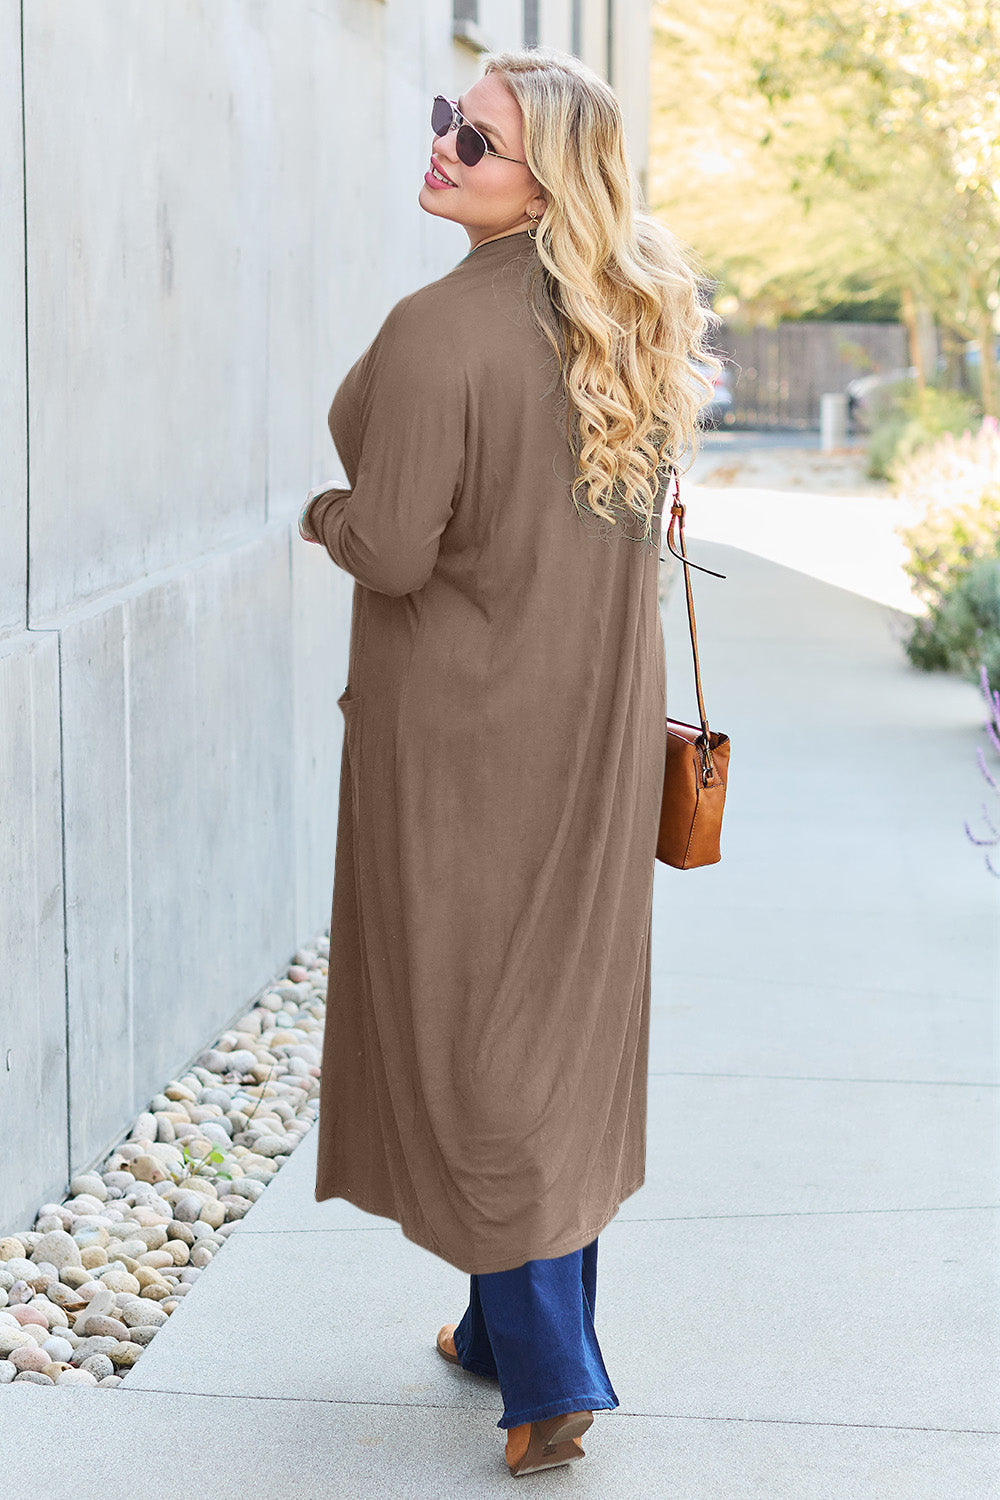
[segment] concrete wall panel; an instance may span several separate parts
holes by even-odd
[[[64,791],[66,841],[68,1030],[70,1066],[70,1170],[81,1170],[101,1148],[113,1146],[133,1097],[129,845],[130,831],[126,708],[128,664],[124,605],[119,602],[65,625],[61,633]]]
[[[26,6],[25,63],[29,281],[38,291],[29,301],[29,387],[45,395],[31,404],[30,620],[37,624],[89,597],[252,530],[263,516],[266,415],[266,161],[273,120],[259,5],[226,0],[210,5],[188,0],[166,8],[128,0],[82,0],[74,6],[39,2]],[[81,96],[81,60],[85,57],[87,86]]]
[[[540,39],[545,45],[567,51],[571,50],[572,18],[572,0],[539,0],[540,32]]]
[[[272,527],[246,547],[220,555],[134,598],[128,606],[131,846],[135,1097],[129,1104],[138,1107],[252,995],[294,946],[293,917],[295,889],[291,778],[292,677],[287,530]]]
[[[359,13],[347,24],[327,22],[318,14],[311,15],[308,40],[315,63],[315,113],[310,137],[302,152],[310,168],[309,195],[313,213],[312,272],[315,299],[307,358],[312,366],[309,467],[302,493],[327,479],[336,460],[325,419],[339,381],[375,336],[382,317],[395,300],[389,263],[412,260],[404,231],[396,238],[390,255],[384,202],[391,197],[397,150],[406,150],[405,140],[386,155],[385,61],[370,35],[373,15],[382,6],[346,7]],[[419,276],[418,264],[412,264],[412,275]]]
[[[23,223],[22,126],[20,74],[20,0],[0,0],[0,56],[3,60],[3,86],[0,90],[0,215],[4,231],[0,235],[0,450],[3,456],[0,473],[0,634],[22,630],[26,623],[26,485],[27,481]]]
[[[3,1144],[2,1211],[4,1221],[27,1223],[45,1198],[59,1194],[66,1186],[67,1160],[66,1032],[59,745],[59,650],[57,634],[13,637],[0,651],[0,971],[3,977],[3,1002],[0,1006],[0,1140]]]
[[[353,580],[333,564],[325,550],[295,538],[292,543],[293,690],[293,734],[296,850],[296,932],[309,933],[327,925],[331,915],[343,718],[336,701],[347,684]]]
[[[131,863],[134,1003],[137,1023],[134,1045],[149,1060],[150,1077],[161,1061],[160,1084],[171,1074],[171,1060],[193,1050],[187,1042],[191,1011],[204,1005],[206,1023],[212,1011],[211,976],[204,975],[197,943],[200,923],[198,907],[205,894],[199,882],[201,873],[198,780],[198,707],[195,659],[195,591],[189,578],[181,572],[128,602],[126,622],[129,656],[128,734],[130,745],[128,791],[132,820]],[[135,1087],[141,1094],[143,1085],[136,1076]]]
[[[195,687],[198,715],[198,882],[205,895],[197,902],[200,973],[216,988],[214,1015],[222,1025],[288,957],[297,940],[294,924],[295,889],[292,760],[293,706],[292,625],[288,530],[284,526],[268,528],[249,545],[215,560],[190,575],[195,592]],[[192,1018],[192,1047],[204,1044],[206,1010],[200,1004]]]
[[[309,36],[317,26],[325,38],[332,28],[310,14],[299,27],[285,26],[272,6],[267,43],[274,97],[282,101],[281,128],[274,131],[270,142],[267,295],[267,518],[296,515],[310,486],[309,456],[318,424],[314,382],[317,343],[313,326],[318,304],[315,281],[316,223],[327,207],[318,197],[312,166],[315,147],[316,93],[324,78],[309,65]]]
[[[650,97],[649,63],[650,33],[649,0],[615,0],[612,16],[612,75],[610,81],[618,94],[622,109],[628,154],[644,198],[648,196],[648,168]]]

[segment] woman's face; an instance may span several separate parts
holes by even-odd
[[[486,153],[475,166],[468,166],[457,156],[455,128],[433,139],[428,171],[418,195],[420,206],[429,213],[461,224],[468,232],[472,249],[486,240],[532,226],[529,209],[540,219],[547,203],[529,167],[524,162],[521,116],[518,104],[506,86],[495,75],[486,75],[465,91],[457,102],[462,115],[481,131],[492,151],[501,153],[500,157]],[[432,165],[455,185],[447,187],[430,173]]]

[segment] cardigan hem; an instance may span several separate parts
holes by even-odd
[[[431,1232],[385,1208],[374,1206],[374,1200],[366,1198],[365,1193],[340,1191],[322,1192],[317,1185],[315,1196],[317,1203],[332,1198],[343,1198],[362,1211],[397,1222],[404,1237],[467,1275],[484,1275],[516,1269],[533,1259],[555,1259],[584,1248],[597,1238],[616,1216],[623,1202],[645,1184],[644,1172],[620,1193],[614,1208],[593,1227],[562,1237],[546,1246],[542,1254],[527,1247],[524,1252],[515,1252],[514,1258],[508,1255],[502,1261],[457,1259],[451,1256]]]

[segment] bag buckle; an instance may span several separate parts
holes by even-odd
[[[704,731],[695,742],[698,751],[701,764],[701,777],[703,786],[708,787],[716,780],[717,774],[711,752],[710,745]]]

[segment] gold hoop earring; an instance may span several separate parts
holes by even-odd
[[[534,241],[537,237],[537,226],[540,222],[539,217],[529,210],[529,216],[533,221],[536,226],[534,233],[530,227],[527,231],[528,237]]]

